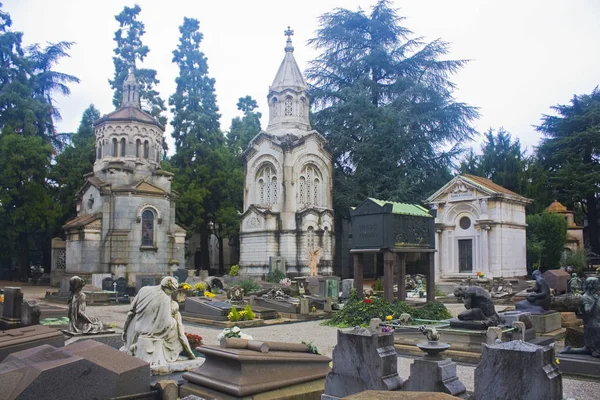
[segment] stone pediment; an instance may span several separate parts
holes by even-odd
[[[458,201],[473,200],[482,197],[504,198],[526,204],[532,201],[501,186],[488,179],[468,174],[457,176],[450,181],[426,200],[427,203],[453,202]]]
[[[143,181],[136,185],[136,191],[149,193],[160,194],[165,194],[166,192],[162,189],[158,187],[148,183],[148,182]]]

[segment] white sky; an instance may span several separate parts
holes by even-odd
[[[473,126],[481,132],[502,126],[528,146],[536,145],[540,137],[532,126],[538,124],[543,113],[549,113],[551,105],[567,103],[574,94],[590,93],[600,82],[600,22],[600,2],[596,0],[453,0],[395,0],[395,5],[406,18],[403,25],[428,40],[440,38],[451,43],[450,58],[473,60],[452,79],[459,86],[455,95],[458,100],[480,107],[481,117]],[[295,32],[293,39],[296,59],[302,71],[318,53],[305,45],[317,28],[317,17],[337,7],[369,10],[376,0],[305,0],[294,2],[278,0],[213,0],[137,0],[146,29],[143,41],[151,50],[142,66],[156,69],[161,82],[158,88],[165,102],[174,91],[178,70],[172,62],[172,53],[178,42],[180,26],[184,16],[198,18],[204,38],[200,48],[208,58],[210,76],[216,79],[217,102],[220,108],[222,130],[228,130],[232,118],[240,114],[235,107],[238,98],[249,94],[258,101],[264,129],[267,122],[266,93],[284,55],[285,38],[283,32],[289,24]],[[131,6],[137,2],[124,0],[0,0],[13,19],[13,29],[24,32],[25,44],[75,40],[70,59],[64,59],[56,69],[79,77],[82,83],[72,86],[72,95],[67,98],[57,98],[63,121],[58,124],[59,132],[76,131],[83,110],[92,102],[104,114],[113,110],[111,90],[107,80],[113,76],[113,36],[118,26],[114,18],[126,5]],[[170,140],[170,125],[166,134]]]

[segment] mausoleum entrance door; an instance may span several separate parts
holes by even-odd
[[[459,272],[473,272],[473,239],[459,239],[458,242],[459,264]]]

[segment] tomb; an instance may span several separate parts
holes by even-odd
[[[227,321],[232,308],[231,304],[226,302],[216,301],[194,297],[187,297],[185,301],[184,311],[182,313],[183,316],[190,316],[198,318],[210,319],[217,321]]]
[[[9,354],[17,352],[42,345],[50,345],[56,347],[63,347],[65,343],[64,335],[58,330],[42,325],[34,325],[36,326],[24,327],[7,330],[0,332],[0,362],[6,358]]]

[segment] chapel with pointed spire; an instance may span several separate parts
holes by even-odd
[[[294,33],[289,27],[284,33],[287,37],[284,56],[267,95],[269,107],[269,122],[267,128],[252,139],[243,155],[245,170],[244,211],[241,217],[240,234],[240,266],[243,274],[260,276],[274,269],[284,270],[288,276],[308,275],[309,254],[317,252],[320,256],[318,272],[322,274],[331,274],[333,270],[334,248],[334,228],[332,195],[333,173],[332,157],[325,138],[311,127],[309,119],[309,98],[308,87],[296,62],[291,37]]]
[[[132,70],[124,82],[121,107],[94,122],[96,145],[96,158],[92,172],[84,176],[87,180],[76,196],[77,216],[63,226],[67,236],[65,277],[77,275],[91,282],[97,277],[125,278],[129,287],[140,288],[143,280],[147,285],[168,274],[184,263],[185,241],[186,231],[175,223],[176,195],[171,189],[173,174],[160,169],[160,164],[164,127],[151,115],[140,107],[139,85]]]

